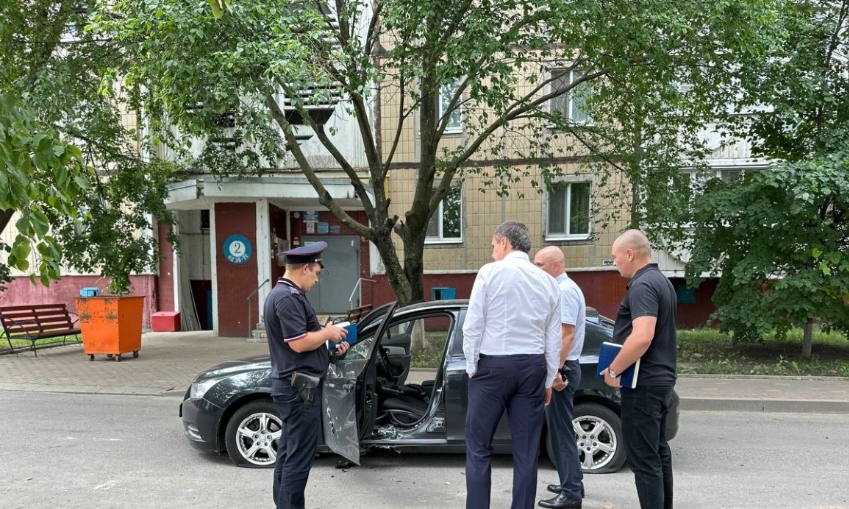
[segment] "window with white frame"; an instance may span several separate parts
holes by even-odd
[[[448,116],[445,133],[458,133],[463,131],[463,113],[460,101],[455,105],[454,109],[449,112],[451,102],[459,88],[461,81],[458,80],[450,84],[441,86],[438,101],[437,113],[438,117],[437,121],[441,123],[447,112]]]
[[[462,242],[462,188],[459,186],[454,186],[448,192],[440,203],[437,210],[431,218],[427,228],[426,243],[441,243]]]
[[[592,84],[588,82],[582,82],[564,94],[552,99],[550,104],[552,113],[558,112],[572,123],[584,125],[592,124],[592,119],[587,110],[587,102],[593,93]],[[551,71],[552,75],[551,87],[553,91],[566,89],[583,77],[583,72],[577,70],[555,69]]]
[[[692,212],[696,198],[704,192],[704,187],[708,181],[715,178],[720,179],[727,184],[732,185],[739,181],[747,172],[758,171],[758,167],[748,167],[746,168],[718,168],[710,170],[705,173],[700,173],[693,169],[684,169],[677,175],[672,177],[669,187],[682,211],[687,211]]]
[[[552,184],[547,194],[547,208],[546,239],[588,238],[590,233],[591,207],[590,199],[591,185],[589,181],[576,181],[574,182],[557,182]]]

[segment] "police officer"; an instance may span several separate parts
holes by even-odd
[[[336,342],[339,356],[347,351],[348,343],[343,341],[347,331],[331,324],[322,327],[305,293],[315,286],[322,268],[320,254],[328,248],[326,242],[318,242],[284,252],[286,263],[285,272],[266,299],[264,306],[264,319],[271,357],[272,397],[281,419],[282,425],[274,471],[273,496],[277,509],[305,509],[305,489],[315,453],[321,422],[321,383],[326,375],[329,363],[329,352],[326,341]],[[321,381],[308,398],[293,385],[292,378],[295,373],[316,377]]]

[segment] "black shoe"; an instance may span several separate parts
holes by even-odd
[[[561,492],[561,485],[555,484],[550,484],[547,486],[547,490],[552,493],[556,494],[560,494]],[[585,494],[585,492],[583,482],[581,482],[580,486],[580,490],[581,498],[584,498]]]
[[[572,499],[568,498],[564,495],[559,495],[551,499],[538,501],[538,505],[541,507],[551,509],[581,509],[582,505],[582,499]]]

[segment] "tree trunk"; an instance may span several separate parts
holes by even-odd
[[[429,347],[429,343],[427,339],[424,323],[424,319],[415,320],[411,333],[411,353],[421,351]]]
[[[0,233],[4,232],[11,218],[15,211],[11,209],[0,209]]]
[[[806,359],[811,359],[812,353],[812,343],[813,323],[813,319],[811,319],[805,324],[804,331],[802,351],[802,357]]]
[[[377,248],[378,252],[383,263],[386,275],[400,305],[405,305],[411,302],[412,288],[403,268],[400,263],[391,236],[391,229],[379,230],[375,229],[374,243]]]
[[[424,269],[423,262],[424,240],[424,233],[414,235],[414,238],[408,240],[404,246],[404,270],[407,281],[410,283],[410,300],[407,304],[424,301],[423,278],[423,273]]]

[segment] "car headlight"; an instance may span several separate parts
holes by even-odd
[[[204,396],[207,391],[220,381],[220,379],[211,379],[201,382],[194,382],[191,384],[190,397],[192,399],[200,399]]]

